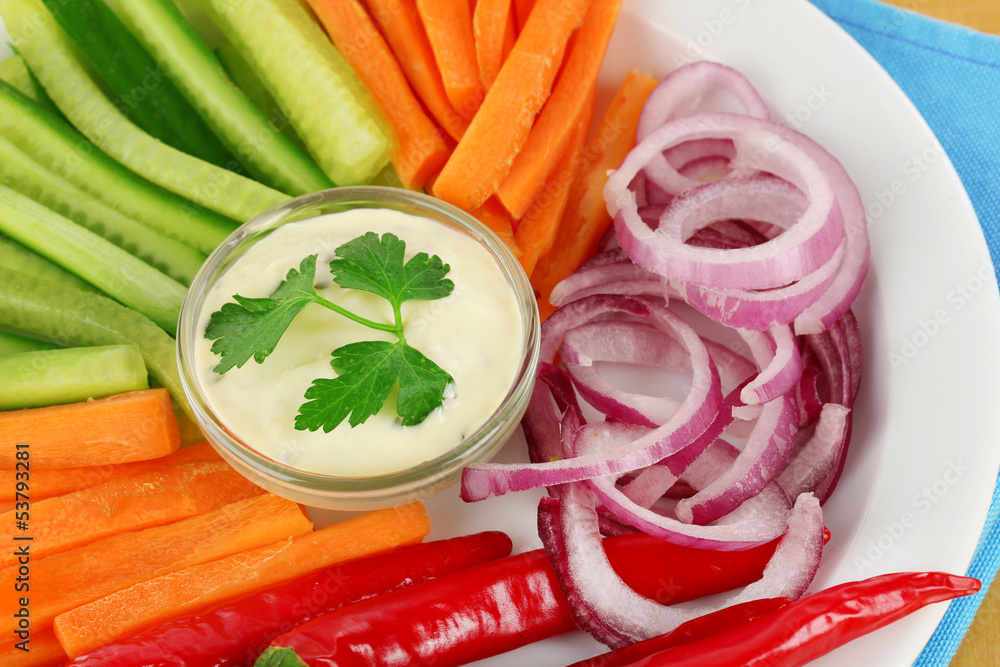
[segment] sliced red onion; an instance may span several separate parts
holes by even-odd
[[[853,311],[848,310],[838,321],[833,336],[835,345],[839,346],[846,354],[851,371],[850,393],[852,404],[859,391],[863,368],[863,344],[859,325]]]
[[[635,364],[687,374],[691,373],[689,353],[677,340],[664,331],[644,322],[618,321],[603,321],[583,325],[567,332],[562,350],[562,359],[581,397],[596,409],[612,418],[653,428],[667,422],[677,411],[679,404],[668,397],[647,396],[624,391],[614,386],[601,375],[593,364],[598,361]]]
[[[571,275],[556,285],[550,296],[550,303],[558,307],[585,297],[597,294],[619,294],[632,296],[644,294],[657,295],[663,294],[663,278],[635,265],[619,247],[598,254],[583,264]]]
[[[729,178],[693,187],[671,200],[661,218],[660,233],[654,233],[639,215],[634,196],[626,187],[635,171],[643,165],[642,161],[660,150],[681,132],[692,131],[688,117],[664,126],[632,151],[619,168],[609,178],[605,192],[621,246],[632,260],[651,271],[679,280],[717,289],[751,289],[779,287],[799,279],[819,268],[830,258],[843,237],[843,223],[839,207],[826,177],[799,148],[773,134],[753,133],[739,135],[735,127],[727,128],[747,151],[775,142],[768,166],[792,185],[772,177]],[[781,223],[785,219],[774,215],[802,195],[792,195],[794,185],[808,198],[808,206],[788,231],[760,245],[725,251],[695,247],[685,244],[683,231],[691,231],[716,221],[732,218],[748,218]],[[745,118],[718,114],[738,128]]]
[[[767,335],[749,331],[741,331],[741,335],[750,347],[755,359],[769,359],[765,366],[761,363],[762,371],[744,387],[741,398],[746,405],[753,405],[765,403],[791,391],[799,382],[803,369],[802,360],[796,338],[788,326],[776,326],[769,329]]]
[[[785,534],[762,580],[729,597],[723,604],[779,595],[793,597],[804,594],[818,567],[823,541],[822,504],[836,486],[844,466],[862,365],[862,337],[851,308],[867,271],[869,248],[861,199],[840,163],[805,135],[769,121],[763,101],[741,75],[718,65],[702,64],[680,69],[655,90],[645,108],[638,144],[608,180],[605,196],[615,222],[600,244],[600,252],[554,289],[550,302],[560,308],[544,323],[539,378],[524,420],[531,464],[468,466],[462,478],[462,498],[473,500],[544,485],[556,499],[542,499],[538,526],[578,624],[614,647],[669,630],[677,623],[716,607],[683,612],[642,598],[619,580],[604,557],[599,534],[640,530],[675,543],[725,550],[743,549]],[[691,375],[691,388],[682,402],[616,389],[594,366],[602,362],[638,364]],[[749,349],[752,361],[729,345],[702,338],[668,306],[680,299],[716,322],[732,327]],[[751,115],[710,112],[670,119],[685,101],[720,88],[735,93]],[[604,422],[584,423],[578,396],[605,415]],[[746,439],[740,450],[719,438],[724,434]]]
[[[609,646],[615,648],[668,632],[687,620],[745,601],[767,597],[801,597],[814,577],[819,564],[823,543],[823,518],[819,503],[809,494],[801,495],[789,516],[784,534],[760,580],[718,602],[695,607],[662,605],[634,591],[614,572],[603,549],[599,532],[595,498],[579,483],[561,494],[556,515],[554,502],[548,502],[540,511],[540,532],[578,625]]]
[[[800,428],[811,424],[818,418],[824,403],[820,393],[820,381],[822,377],[822,368],[809,348],[803,353],[806,358],[801,379],[797,390],[800,410]]]
[[[791,285],[771,290],[718,290],[695,285],[688,285],[670,280],[668,284],[675,288],[678,297],[713,320],[730,327],[760,331],[776,326],[792,323],[802,310],[826,293],[838,273],[846,252],[846,244],[842,244],[828,261],[816,271]]]
[[[798,408],[793,394],[789,393],[765,404],[743,449],[733,466],[694,496],[679,502],[675,512],[682,522],[706,524],[728,514],[759,492],[781,473],[798,431]]]
[[[637,126],[637,140],[640,141],[671,118],[685,104],[700,96],[718,89],[733,93],[750,116],[766,119],[770,116],[767,105],[756,89],[744,75],[736,70],[714,62],[696,62],[675,70],[658,84],[649,95]]]
[[[839,458],[836,464],[824,480],[819,483],[816,488],[815,494],[821,503],[825,503],[835,489],[844,469],[848,447],[850,442],[853,425],[853,412],[847,414],[844,436],[839,445]]]
[[[677,169],[682,170],[694,163],[708,159],[722,159],[727,162],[736,156],[736,148],[732,141],[727,139],[706,139],[681,143],[668,149],[664,154],[669,163]],[[644,134],[637,139],[646,138]]]
[[[564,529],[560,510],[565,505],[562,501],[549,498],[542,498],[539,505],[538,516],[538,532],[572,614],[575,623],[604,644],[615,647],[624,646],[633,642],[632,638],[617,631],[604,622],[599,610],[577,587],[570,584],[573,579],[570,554],[579,550],[580,546],[572,541],[574,536]],[[600,522],[597,513],[593,510],[586,527],[597,531],[598,535],[596,539],[600,541]],[[561,496],[575,495],[581,492],[576,489],[567,489]],[[591,547],[591,540],[584,546]]]
[[[841,453],[848,434],[848,418],[851,410],[843,406],[827,402],[823,407],[812,435],[798,451],[791,457],[776,481],[790,497],[796,497],[802,493],[815,491],[830,475],[840,461]]]
[[[687,239],[688,244],[703,247],[721,249],[730,249],[747,247],[757,245],[766,241],[770,238],[758,232],[756,228],[749,223],[737,220],[725,220],[716,222],[699,230]],[[778,230],[783,231],[780,227],[774,226]]]
[[[540,350],[540,361],[553,362],[566,331],[609,313],[622,313],[640,317],[648,315],[649,309],[645,302],[624,296],[596,295],[585,299],[579,299],[564,307],[560,308],[546,319],[542,326]]]
[[[596,476],[620,474],[648,466],[691,444],[714,422],[722,403],[721,387],[718,373],[701,338],[685,321],[665,307],[650,303],[634,302],[645,306],[649,322],[673,333],[689,352],[692,374],[690,390],[674,416],[665,424],[633,439],[630,432],[623,432],[625,425],[619,423],[589,424],[581,429],[581,435],[591,437],[598,433],[609,445],[601,452],[548,462],[516,464],[499,464],[487,463],[471,465],[463,469],[461,496],[464,500],[474,501],[511,492],[581,480]],[[585,322],[587,313],[597,316],[623,308],[623,299],[594,297],[574,302],[555,312],[545,324],[558,321],[543,332],[543,354],[554,356],[553,341],[545,338],[549,335],[561,342],[566,331]],[[643,310],[629,306],[640,315]],[[562,436],[564,442],[570,435],[564,432]]]
[[[715,462],[717,455],[706,455],[706,451],[711,447],[729,446],[726,442],[717,440],[733,420],[732,407],[737,403],[741,387],[737,387],[727,395],[713,423],[692,443],[678,452],[642,470],[629,482],[622,487],[623,494],[636,504],[648,509],[675,484],[684,475],[685,481],[689,486],[699,478],[687,476],[688,469],[699,461],[707,460]],[[700,491],[707,483],[705,484],[695,483],[694,488]],[[733,449],[732,461],[736,460],[737,454]],[[726,468],[730,467],[733,462],[727,461]]]

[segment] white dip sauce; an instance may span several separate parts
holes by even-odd
[[[497,409],[511,387],[521,361],[522,323],[516,299],[494,259],[471,237],[442,223],[386,209],[358,209],[286,224],[252,247],[218,280],[208,294],[199,317],[199,331],[204,332],[209,316],[237,294],[248,297],[269,297],[290,270],[311,254],[318,254],[316,284],[319,295],[365,318],[390,324],[394,321],[389,301],[363,291],[342,289],[333,282],[328,265],[337,247],[369,231],[394,234],[406,243],[406,260],[420,252],[438,256],[451,268],[447,276],[456,285],[451,295],[441,300],[404,302],[402,308],[406,341],[454,377],[443,404],[417,426],[402,427],[395,412],[395,391],[379,413],[353,429],[346,420],[329,433],[294,430],[294,420],[314,379],[336,377],[330,363],[333,349],[360,340],[396,340],[394,334],[378,331],[354,322],[318,304],[310,303],[292,322],[272,354],[261,365],[252,360],[219,376],[211,370],[220,360],[211,350],[212,341],[200,335],[195,348],[195,361],[208,401],[222,423],[242,440],[266,456],[304,471],[341,476],[375,475],[404,469],[446,453],[484,423]]]

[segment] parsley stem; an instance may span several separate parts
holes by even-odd
[[[358,323],[370,328],[395,334],[401,338],[403,335],[401,320],[397,311],[396,314],[396,324],[386,324],[373,321],[358,315],[318,295],[314,296],[314,301]],[[393,310],[398,311],[398,307]]]

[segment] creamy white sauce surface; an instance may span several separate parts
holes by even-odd
[[[261,365],[252,360],[219,376],[211,370],[220,360],[210,349],[213,342],[200,335],[195,348],[195,363],[209,403],[223,424],[244,442],[266,456],[304,471],[341,476],[377,475],[404,469],[446,453],[484,423],[499,406],[512,385],[521,361],[522,325],[516,298],[495,261],[472,237],[438,222],[387,209],[358,209],[286,224],[248,250],[212,287],[199,314],[199,331],[204,332],[210,315],[237,294],[248,297],[269,297],[289,271],[311,254],[317,254],[316,290],[327,299],[371,320],[392,324],[393,318],[390,302],[367,292],[343,289],[333,283],[328,264],[337,247],[369,231],[394,234],[406,243],[406,260],[420,252],[439,256],[451,269],[447,275],[456,285],[451,295],[441,300],[404,302],[402,310],[406,340],[452,376],[444,403],[418,426],[402,427],[395,412],[395,391],[378,414],[353,429],[346,420],[330,433],[294,430],[295,416],[313,379],[336,377],[330,365],[332,351],[340,346],[362,340],[396,340],[394,335],[365,327],[319,305],[310,303],[293,321],[270,356]]]

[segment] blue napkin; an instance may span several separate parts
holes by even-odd
[[[814,4],[840,25],[876,59],[909,97],[933,130],[953,163],[977,212],[996,271],[1000,264],[1000,70],[1000,38],[939,21],[870,0],[811,0]],[[1000,565],[1000,482],[999,478],[987,520],[967,574],[982,580],[983,588],[979,594],[954,601],[915,664],[919,666],[947,665],[954,655]]]

